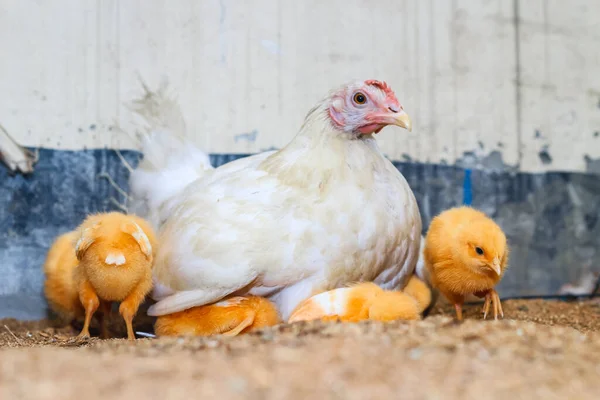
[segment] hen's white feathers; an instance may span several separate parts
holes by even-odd
[[[431,291],[431,298],[429,306],[426,308],[430,309],[434,307],[439,297],[440,293],[438,289],[432,285],[431,276],[429,270],[426,268],[424,260],[425,237],[421,236],[420,244],[419,255],[415,270],[415,275],[419,278],[428,286]]]
[[[132,109],[142,119],[141,134],[141,150],[144,156],[136,169],[132,171],[129,179],[131,196],[130,211],[149,220],[156,230],[171,212],[170,199],[207,171],[213,169],[207,154],[198,149],[186,136],[186,128],[183,116],[177,102],[166,94],[166,83],[153,93],[144,85],[145,95],[132,103]]]

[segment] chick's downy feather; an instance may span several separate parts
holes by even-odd
[[[339,320],[345,322],[356,322],[364,320],[375,320],[385,322],[396,320],[415,320],[420,319],[421,305],[417,299],[401,291],[384,290],[374,283],[366,282],[348,286],[348,287],[335,289],[318,294],[300,303],[290,316],[288,323],[317,319],[328,320]]]
[[[78,265],[78,261],[75,254],[75,243],[79,236],[77,232],[73,231],[60,235],[55,241],[48,252],[43,268],[45,276],[44,287],[44,293],[51,309],[62,317],[69,319],[77,318],[83,316],[83,308],[79,300],[77,285],[75,281],[75,271]]]
[[[489,307],[489,302],[494,301],[494,314],[501,310],[498,297],[494,288],[501,279],[506,269],[509,251],[505,234],[496,223],[482,212],[469,207],[456,207],[443,212],[432,220],[425,239],[424,260],[433,286],[439,290],[456,307],[458,317],[462,319],[461,308],[467,294],[473,294],[480,297],[486,297],[486,307]]]
[[[156,252],[156,240],[152,227],[143,219],[134,215],[127,215],[117,212],[107,212],[88,216],[77,229],[79,237],[75,247],[75,253],[79,262],[75,275],[80,300],[84,307],[86,316],[80,337],[89,336],[89,322],[101,303],[120,302],[119,311],[125,321],[129,339],[134,340],[132,321],[139,307],[152,287],[152,266]]]
[[[384,288],[402,288],[414,271],[420,241],[421,219],[413,193],[402,175],[381,153],[373,136],[386,124],[406,124],[406,115],[388,86],[375,81],[361,81],[345,85],[317,104],[308,114],[300,130],[290,143],[281,150],[262,153],[235,161],[204,173],[173,198],[172,208],[159,233],[160,246],[155,263],[153,297],[159,301],[148,310],[150,315],[159,316],[214,302],[232,293],[267,296],[276,304],[283,318],[287,318],[296,305],[316,292],[343,286],[349,282],[372,281]],[[373,103],[373,111],[362,120],[359,113],[367,108],[357,104],[359,91]]]

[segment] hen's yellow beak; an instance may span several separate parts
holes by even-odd
[[[407,129],[410,133],[412,130],[412,124],[411,120],[409,116],[406,112],[402,111],[396,115],[394,121],[394,125]]]

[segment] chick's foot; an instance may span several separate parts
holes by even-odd
[[[493,308],[494,318],[496,321],[498,318],[498,313],[503,318],[504,316],[499,295],[493,288],[485,294],[485,300],[483,308],[483,312],[484,314],[483,319],[486,319],[491,304]]]

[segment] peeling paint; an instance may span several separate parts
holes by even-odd
[[[593,158],[586,154],[584,158],[586,165],[586,171],[587,173],[600,174],[600,158]]]
[[[239,134],[234,136],[234,140],[236,143],[240,140],[245,140],[249,142],[255,142],[256,140],[258,135],[258,131],[255,129],[250,132]]]
[[[543,164],[547,165],[552,163],[553,159],[551,155],[548,150],[547,146],[543,146],[545,147],[538,153],[540,159]]]
[[[504,171],[511,172],[517,170],[516,166],[512,166],[504,163],[501,151],[493,150],[488,155],[481,156],[472,151],[463,153],[463,157],[456,160],[456,165],[466,169],[480,169],[497,172]]]

